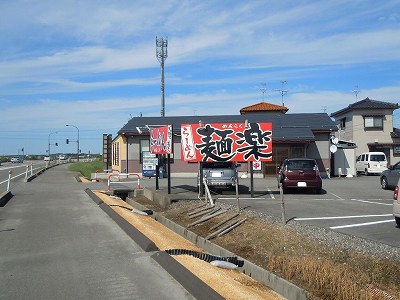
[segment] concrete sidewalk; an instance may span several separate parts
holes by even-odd
[[[105,189],[104,183],[79,183],[74,179],[75,174],[67,170],[67,165],[60,165],[45,172],[30,182],[18,185],[12,192],[14,196],[5,206],[0,208],[0,299],[194,299],[191,295],[155,261],[150,256],[154,253],[146,253],[123,232],[114,221],[97,206],[84,191],[88,186],[92,189],[100,188]]]

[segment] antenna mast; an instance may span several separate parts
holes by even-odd
[[[262,93],[263,97],[262,99],[264,103],[265,96],[266,91],[267,93],[267,89],[268,91],[266,83],[261,83],[260,86],[260,90]]]
[[[165,115],[165,103],[164,84],[164,63],[168,55],[167,51],[168,41],[167,39],[161,38],[156,37],[156,56],[159,62],[160,62],[161,70],[161,116],[164,117]]]
[[[359,92],[358,86],[357,84],[354,88],[354,90],[352,91],[355,95],[356,97],[356,101],[358,101],[358,95],[360,91]]]
[[[287,80],[284,80],[280,81],[282,86],[280,87],[282,88],[274,91],[279,91],[281,95],[282,106],[284,106],[284,103],[283,98],[286,93],[287,95],[288,90],[286,89],[284,89],[284,84],[287,84]]]

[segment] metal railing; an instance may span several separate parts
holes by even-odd
[[[112,190],[111,189],[111,184],[120,182],[121,177],[129,178],[129,176],[133,176],[137,177],[137,180],[135,181],[123,181],[123,183],[136,183],[136,181],[138,185],[138,189],[140,189],[140,174],[134,173],[112,173],[108,175],[108,191]],[[118,178],[118,182],[112,181],[111,180],[112,177],[116,177]]]

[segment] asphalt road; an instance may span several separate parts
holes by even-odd
[[[10,170],[12,172],[11,176],[10,189],[12,189],[21,183],[25,179],[27,167],[28,167],[28,177],[31,173],[31,164],[33,173],[37,172],[41,168],[46,164],[42,161],[25,161],[22,163],[13,163],[9,162],[3,163],[0,167],[0,193],[5,192],[7,189],[9,174]]]
[[[400,228],[397,228],[392,214],[393,200],[393,191],[380,189],[379,176],[360,176],[351,178],[332,178],[323,180],[323,191],[321,195],[315,194],[311,191],[300,191],[292,192],[283,195],[285,206],[286,218],[289,222],[294,221],[321,227],[375,241],[400,248]],[[275,178],[267,178],[265,179],[254,179],[254,198],[252,198],[249,190],[250,184],[250,179],[240,179],[240,205],[242,209],[259,211],[263,213],[281,218],[281,195]],[[195,178],[184,179],[171,178],[172,194],[175,186],[187,191],[191,198],[196,198]],[[224,203],[237,204],[236,196],[234,191],[213,191],[213,199]],[[155,187],[155,179],[141,179],[141,186]],[[160,191],[167,193],[167,179],[159,179]]]
[[[0,299],[194,299],[194,297],[151,257],[153,253],[144,251],[127,235],[122,233],[120,227],[93,202],[84,191],[86,185],[77,183],[67,166],[60,166],[48,170],[29,183],[21,183],[12,189],[14,196],[5,207],[0,207]]]

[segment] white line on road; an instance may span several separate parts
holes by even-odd
[[[345,228],[356,227],[372,225],[384,223],[394,222],[394,219],[390,219],[392,220],[387,220],[371,222],[355,224],[346,225],[336,226],[330,227],[330,229],[340,229]]]
[[[394,205],[392,203],[388,204],[389,203],[382,203],[371,201],[356,199],[349,199],[350,201],[354,201],[366,203],[374,204],[383,205],[390,206]]]
[[[318,220],[325,220],[342,219],[359,218],[378,217],[388,216],[392,216],[392,214],[384,214],[380,215],[364,215],[348,216],[344,216],[326,217],[319,217],[301,218],[296,218],[293,220],[299,221]]]
[[[331,194],[341,200],[345,200],[343,198],[333,193],[329,192]]]
[[[267,189],[272,199],[275,199],[275,197],[272,192],[270,188]]]
[[[255,197],[253,198],[239,198],[239,200],[268,200],[265,198]],[[235,200],[238,198],[234,197],[219,197],[215,199],[219,200],[217,199],[230,200]]]

